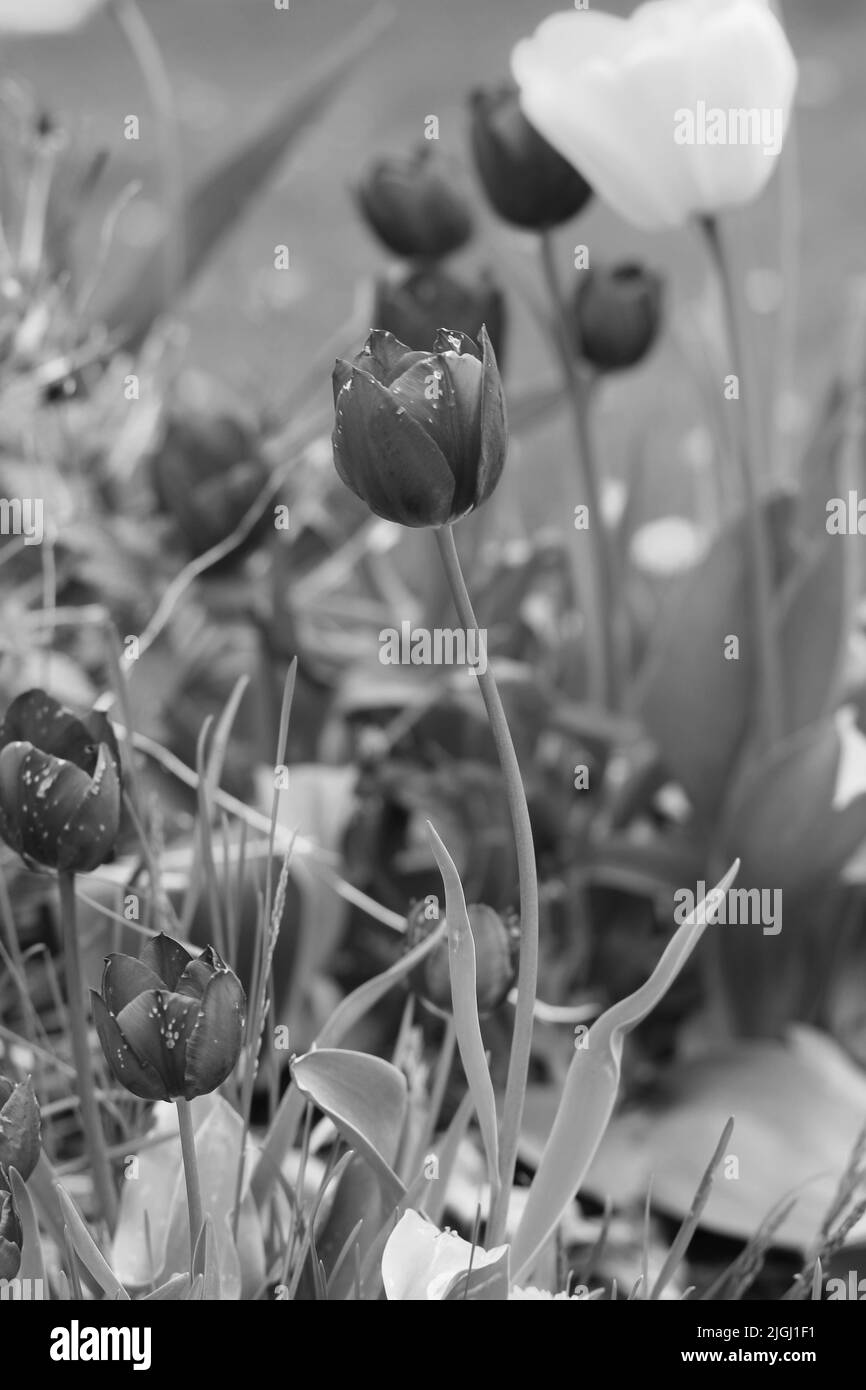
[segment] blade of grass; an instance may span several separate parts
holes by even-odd
[[[724,1128],[718,1144],[697,1189],[689,1211],[683,1221],[671,1246],[649,1296],[650,1300],[658,1300],[672,1277],[685,1255],[710,1196],[716,1172],[724,1157],[734,1128],[734,1118],[729,1118]]]
[[[499,1183],[499,1151],[495,1097],[478,1016],[475,948],[462,885],[455,865],[434,827],[427,822],[428,835],[444,884],[453,1016],[458,1049],[477,1115],[487,1162],[492,1203],[497,1202]]]
[[[696,907],[693,913],[678,927],[648,980],[634,993],[610,1007],[591,1028],[584,1047],[577,1047],[569,1068],[558,1110],[526,1203],[513,1246],[514,1279],[520,1281],[556,1227],[564,1210],[577,1194],[611,1118],[618,1093],[623,1042],[626,1034],[646,1017],[669,989],[719,907],[740,866],[736,860],[717,886]]]

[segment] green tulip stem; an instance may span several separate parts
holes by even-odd
[[[771,544],[761,499],[759,462],[764,449],[752,401],[756,380],[749,352],[748,336],[743,330],[731,268],[716,218],[701,218],[701,225],[721,293],[732,368],[738,379],[739,397],[737,403],[738,457],[742,484],[753,599],[762,726],[765,741],[770,745],[781,735],[784,725],[782,686],[778,639],[773,611],[773,586],[771,566]]]
[[[186,1188],[189,1219],[190,1251],[190,1279],[194,1278],[194,1266],[196,1247],[204,1223],[200,1181],[191,1108],[189,1102],[179,1096],[175,1101],[177,1109]]]
[[[573,419],[578,499],[588,510],[589,526],[567,547],[574,566],[576,598],[583,605],[588,658],[588,686],[590,700],[602,708],[617,705],[617,676],[614,643],[613,585],[589,420],[589,390],[578,369],[557,268],[552,234],[546,230],[539,235],[542,267],[553,311],[553,338]]]
[[[93,1173],[94,1184],[103,1215],[113,1231],[116,1224],[118,1205],[95,1089],[87,1020],[87,1008],[76,919],[75,877],[73,873],[59,873],[61,927],[62,931],[68,1014],[74,1064],[77,1073],[82,1124]]]
[[[493,1203],[487,1237],[488,1245],[500,1244],[506,1227],[509,1201],[513,1183],[531,1051],[538,968],[539,915],[537,874],[531,823],[520,769],[498,688],[489,664],[476,671],[502,773],[516,846],[520,889],[520,934],[519,971],[513,1031],[499,1139],[499,1164],[500,1186]],[[480,631],[463,575],[451,525],[436,529],[435,535],[460,622],[468,632]]]
[[[112,11],[122,31],[145,83],[153,114],[166,203],[168,230],[164,240],[165,312],[170,311],[184,278],[186,257],[186,242],[184,196],[184,184],[178,123],[172,85],[161,50],[136,0],[111,0]]]

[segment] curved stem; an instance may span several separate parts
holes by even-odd
[[[204,1223],[200,1180],[196,1152],[194,1130],[190,1105],[185,1099],[178,1097],[176,1101],[188,1205],[190,1245],[190,1280],[194,1278],[194,1260],[197,1243]]]
[[[578,601],[583,605],[587,637],[589,693],[592,701],[604,707],[616,703],[616,670],[613,635],[613,593],[598,481],[594,461],[588,414],[589,396],[576,365],[555,258],[552,234],[547,230],[540,235],[542,267],[554,315],[554,342],[572,415],[575,439],[575,462],[580,503],[586,505],[589,518],[588,530],[577,533],[577,542],[568,548],[573,560]]]
[[[154,115],[165,196],[168,227],[165,239],[165,311],[170,308],[183,282],[186,257],[184,198],[184,184],[179,131],[172,86],[161,50],[136,0],[112,0],[112,8],[144,80]]]
[[[530,1058],[537,981],[539,917],[537,873],[530,817],[518,761],[493,672],[488,665],[483,672],[475,668],[503,777],[516,847],[520,888],[520,942],[517,998],[499,1142],[500,1188],[494,1199],[487,1237],[488,1245],[500,1244],[506,1226],[509,1200],[512,1189]],[[468,630],[478,631],[478,624],[462,572],[451,526],[446,525],[435,532],[445,572],[448,578],[460,622]]]
[[[104,1217],[113,1231],[117,1216],[117,1198],[96,1096],[88,1034],[86,1004],[76,919],[75,881],[73,873],[60,873],[59,878],[60,909],[68,1010],[73,1057],[78,1079],[82,1124],[93,1172],[94,1184]]]
[[[755,378],[748,348],[747,336],[742,329],[730,265],[715,218],[704,218],[701,223],[722,296],[729,346],[739,387],[738,450],[744,501],[752,585],[760,692],[762,730],[765,741],[771,744],[782,734],[784,722],[778,641],[773,612],[773,588],[770,540],[765,522],[759,483],[759,461],[763,447],[756,417],[752,408],[752,394]]]

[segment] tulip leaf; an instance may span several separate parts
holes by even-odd
[[[383,11],[375,11],[359,24],[346,42],[327,55],[305,82],[268,120],[259,130],[221,160],[190,195],[184,209],[184,284],[189,285],[207,264],[217,247],[271,178],[291,148],[331,100],[342,91],[348,74],[383,28]],[[164,237],[136,267],[127,282],[101,316],[113,333],[120,336],[125,345],[135,347],[141,343],[158,317],[172,306],[165,305]]]
[[[346,1142],[369,1163],[378,1176],[386,1198],[395,1205],[404,1195],[405,1189],[393,1169],[402,1135],[408,1103],[406,1079],[390,1062],[368,1054],[337,1049],[316,1049],[295,1060],[292,1067],[293,1078],[300,1092],[331,1119]]]
[[[18,1273],[18,1278],[46,1281],[43,1253],[37,1218],[31,1198],[26,1185],[17,1169],[11,1167],[8,1171],[12,1191],[21,1224],[23,1236],[21,1251],[21,1263]]]
[[[118,1224],[113,1243],[113,1261],[129,1285],[145,1286],[189,1269],[189,1231],[188,1212],[174,1107],[160,1103],[156,1108],[158,1141],[143,1149],[136,1157],[137,1179],[123,1184]],[[219,1272],[222,1300],[234,1300],[250,1294],[262,1284],[265,1275],[263,1239],[259,1219],[245,1184],[243,1188],[236,1245],[231,1236],[231,1221],[243,1125],[240,1115],[220,1096],[214,1093],[191,1101],[204,1214],[210,1220],[213,1263]]]
[[[329,1299],[340,1300],[346,1296],[354,1280],[354,1251],[346,1252],[347,1242],[357,1247],[358,1257],[362,1263],[374,1237],[388,1215],[380,1185],[370,1165],[358,1156],[353,1156],[339,1179],[325,1222],[316,1236],[317,1251],[326,1271]]]
[[[94,1242],[83,1219],[71,1199],[59,1183],[56,1188],[65,1221],[68,1238],[75,1253],[109,1299],[119,1298],[124,1301],[129,1301],[129,1295],[126,1291]]]
[[[723,853],[741,856],[744,882],[778,889],[792,900],[815,885],[831,883],[866,836],[866,783],[845,806],[834,806],[834,798],[845,746],[840,729],[841,715],[836,719],[827,718],[791,736],[748,767],[733,787],[721,827]]]
[[[193,1256],[191,1277],[201,1276],[203,1283],[202,1298],[207,1301],[220,1301],[222,1297],[222,1284],[214,1237],[214,1224],[212,1216],[206,1216],[197,1240]]]
[[[720,804],[733,767],[749,733],[756,687],[757,647],[750,588],[746,521],[740,516],[724,528],[697,569],[683,578],[665,611],[651,657],[640,680],[638,711],[661,753],[666,767],[682,786],[698,814],[712,820]],[[774,532],[780,529],[787,499],[776,499],[765,507],[765,519],[776,549],[782,547]],[[726,645],[732,636],[738,640],[738,659],[726,659]]]
[[[746,768],[732,788],[719,831],[720,854],[742,856],[737,921],[722,933],[718,945],[718,961],[737,1023],[747,1033],[758,1027],[765,1035],[777,1032],[814,998],[816,966],[823,951],[820,935],[832,919],[832,889],[840,883],[843,866],[866,840],[866,783],[860,775],[846,804],[834,805],[838,780],[848,760],[863,758],[866,742],[855,728],[846,731],[843,712],[834,719],[826,718],[793,734]]]
[[[607,1010],[576,1045],[553,1125],[536,1172],[512,1248],[515,1280],[528,1270],[555,1229],[564,1210],[577,1194],[611,1119],[618,1092],[622,1049],[625,1036],[652,1011],[676,979],[736,876],[739,865],[734,863],[713,891],[704,898],[673,935],[649,979],[636,991]]]
[[[172,1276],[166,1281],[151,1292],[140,1296],[139,1301],[175,1301],[182,1300],[190,1286],[190,1280],[188,1275],[179,1273]]]
[[[477,1114],[487,1161],[489,1182],[494,1193],[499,1189],[498,1133],[495,1100],[478,1014],[476,980],[476,952],[462,885],[456,868],[445,846],[432,825],[428,822],[428,833],[444,883],[449,950],[448,954],[454,1023],[459,1053]]]
[[[838,695],[851,620],[850,589],[846,581],[852,546],[858,546],[859,537],[824,535],[817,554],[809,557],[792,578],[787,601],[780,616],[779,639],[783,681],[786,730],[793,733],[831,711]]]
[[[624,1110],[613,1119],[582,1188],[599,1200],[609,1197],[617,1208],[642,1205],[651,1178],[654,1209],[683,1220],[692,1206],[697,1181],[717,1140],[722,1116],[736,1115],[734,1151],[738,1159],[739,1180],[714,1182],[701,1217],[701,1228],[740,1242],[749,1239],[778,1203],[794,1193],[798,1199],[779,1229],[779,1243],[790,1248],[809,1249],[822,1227],[866,1113],[866,1077],[838,1043],[821,1031],[798,1023],[787,1030],[782,1039],[742,1038],[706,1054],[678,1062],[660,1085],[656,1099]],[[847,1233],[846,1244],[861,1248],[866,1240],[866,1215]]]
[[[444,920],[426,939],[383,972],[360,985],[337,1006],[317,1037],[316,1048],[335,1048],[358,1022],[397,983],[404,979],[439,943],[447,928]],[[303,1100],[293,1080],[283,1096],[262,1147],[261,1156],[251,1179],[251,1191],[260,1209],[271,1189],[285,1157],[293,1144],[298,1125],[303,1114]]]

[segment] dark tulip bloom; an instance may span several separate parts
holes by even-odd
[[[373,164],[354,192],[358,206],[369,226],[389,250],[401,257],[429,260],[441,258],[461,248],[472,236],[473,224],[468,202],[455,187],[442,161],[428,143],[408,158],[383,159]]]
[[[476,954],[476,989],[478,1012],[482,1017],[492,1012],[503,1003],[516,979],[519,953],[519,933],[516,928],[509,929],[495,911],[485,904],[470,904],[467,909]],[[410,987],[431,1011],[443,1017],[449,1016],[452,1008],[448,939],[446,933],[438,944],[410,974],[408,980]],[[439,925],[439,919],[427,919],[425,902],[415,904],[408,917],[404,949],[408,952],[427,938]]]
[[[437,337],[435,353],[414,352],[386,331],[374,330],[354,362],[337,361],[333,375],[336,415],[333,442],[335,464],[342,481],[380,517],[411,527],[436,527],[453,521],[482,504],[493,492],[504,465],[507,436],[502,386],[490,340],[482,328],[479,347],[460,332],[442,329]]]
[[[591,185],[532,126],[521,110],[517,89],[506,85],[490,91],[476,91],[470,99],[471,115],[471,143],[479,177],[492,207],[505,221],[525,229],[539,231],[564,223],[580,212],[592,195]]]
[[[23,1083],[16,1084],[4,1077],[0,1077],[0,1187],[4,1186],[3,1170],[16,1169],[25,1182],[30,1176],[38,1163],[41,1145],[41,1121],[40,1110],[31,1079],[27,1078]]]
[[[117,744],[108,720],[98,712],[80,719],[42,690],[34,689],[19,696],[11,703],[0,726],[0,836],[32,866],[45,866],[63,872],[90,872],[110,856],[119,829],[121,805],[121,770]]]
[[[21,1253],[23,1242],[23,1230],[11,1192],[7,1190],[0,1190],[0,1279],[13,1279],[17,1274],[20,1267]]]
[[[105,961],[101,993],[91,992],[93,1015],[104,1054],[115,1079],[134,1095],[146,1100],[192,1099],[215,1090],[227,1079],[237,1062],[242,1042],[246,1000],[240,981],[209,945],[197,959],[166,933],[149,940],[139,958],[113,953]]]
[[[162,441],[151,462],[151,476],[159,507],[172,518],[192,556],[197,557],[228,538],[268,484],[270,469],[261,457],[258,436],[244,422],[220,410],[215,399],[209,407],[191,402],[173,408],[168,417]],[[261,519],[232,554],[235,560],[259,542],[270,524],[270,514],[265,508]]]
[[[586,271],[579,280],[574,295],[572,309],[575,344],[578,354],[601,372],[633,367],[647,354],[657,338],[662,319],[663,283],[658,275],[637,264],[625,264]]]
[[[474,340],[479,338],[482,327],[486,329],[499,366],[502,371],[505,324],[505,305],[503,293],[487,274],[482,274],[473,285],[455,279],[437,267],[413,272],[397,281],[383,278],[377,283],[374,320],[379,328],[389,333],[415,351],[434,352],[440,327],[444,322]]]

